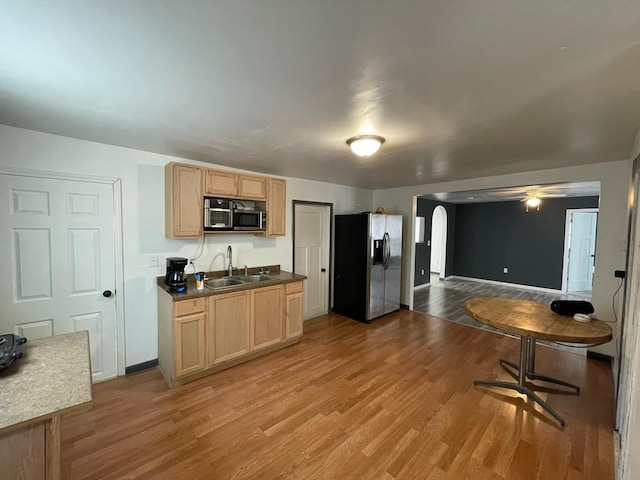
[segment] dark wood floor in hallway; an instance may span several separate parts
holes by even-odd
[[[306,322],[301,342],[291,347],[175,389],[169,389],[156,368],[94,385],[95,409],[63,421],[62,470],[64,479],[387,479],[585,479],[612,480],[614,476],[612,377],[609,364],[543,346],[538,349],[538,370],[581,385],[581,395],[536,390],[568,421],[564,429],[539,409],[514,392],[472,386],[473,379],[512,379],[498,364],[499,358],[517,359],[519,341],[509,337],[405,310],[365,324],[332,314]]]

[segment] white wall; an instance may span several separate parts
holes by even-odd
[[[212,166],[179,158],[47,134],[0,125],[0,166],[98,176],[120,178],[122,183],[123,219],[124,307],[126,366],[133,365],[157,358],[157,296],[156,277],[164,274],[166,257],[173,256],[193,257],[201,240],[177,240],[164,238],[164,165],[172,161]],[[287,177],[287,228],[285,237],[269,238],[246,235],[205,235],[204,254],[194,263],[199,270],[219,270],[227,266],[224,257],[228,244],[233,245],[235,266],[256,266],[268,264],[280,264],[284,270],[292,270],[292,220],[291,203],[293,199],[334,203],[334,213],[348,213],[372,207],[373,191]],[[160,255],[159,267],[147,267],[151,255]]]
[[[599,180],[601,184],[594,281],[592,299],[596,315],[607,321],[613,321],[612,297],[619,284],[619,279],[614,278],[613,271],[625,269],[626,247],[626,240],[628,225],[628,195],[631,179],[631,160],[623,160],[611,162],[522,173],[458,181],[381,190],[374,191],[374,205],[384,205],[389,212],[402,214],[404,218],[403,265],[403,276],[401,293],[402,303],[412,306],[414,269],[412,263],[415,253],[413,225],[416,213],[416,196],[422,194],[541,184],[574,181],[590,181]],[[615,336],[613,342],[591,349],[617,358],[616,348],[617,342]],[[622,309],[618,303],[617,313]],[[613,329],[617,334],[618,325]]]

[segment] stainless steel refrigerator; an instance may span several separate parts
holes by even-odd
[[[360,321],[367,322],[400,308],[401,260],[402,253],[402,215],[366,214],[335,215],[334,312]]]

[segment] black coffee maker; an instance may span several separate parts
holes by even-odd
[[[166,268],[165,285],[169,286],[169,290],[173,292],[182,292],[186,290],[186,281],[184,273],[184,269],[188,263],[188,259],[181,257],[168,257],[166,260]]]

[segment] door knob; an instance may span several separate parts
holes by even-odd
[[[324,272],[322,273],[326,272],[326,269],[325,268],[321,268],[321,272]]]
[[[108,298],[109,297],[112,295],[112,291],[110,290],[104,290],[102,294],[103,296]]]

